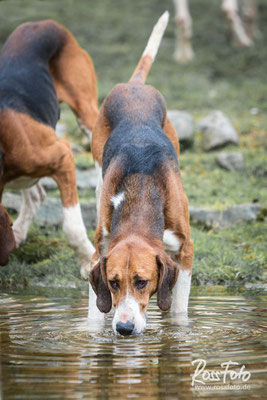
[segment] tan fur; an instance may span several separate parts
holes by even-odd
[[[28,176],[32,178],[40,178],[46,176],[51,176],[56,180],[60,188],[63,206],[68,207],[75,205],[78,201],[74,160],[69,143],[63,139],[59,139],[52,128],[33,120],[29,115],[19,113],[12,110],[7,110],[1,113],[0,127],[1,135],[1,147],[5,157],[4,163],[6,172],[3,176],[3,185],[20,176]],[[12,140],[16,131],[16,141]]]
[[[129,81],[129,83],[136,84],[143,84],[145,81],[149,71],[153,62],[151,56],[147,55],[142,57],[141,58],[132,76]]]
[[[92,138],[91,149],[94,160],[101,166],[102,166],[102,156],[104,147],[107,140],[111,132],[111,129],[108,121],[104,115],[104,104],[101,106],[100,111],[95,126],[94,126]]]
[[[178,158],[180,154],[180,149],[179,145],[178,136],[173,125],[167,115],[166,113],[162,128],[168,138],[169,138],[173,145],[176,151]]]
[[[15,240],[12,228],[12,222],[3,206],[0,203],[0,265],[3,266],[7,264],[9,255],[15,248]]]
[[[57,57],[53,59],[50,65],[51,73],[53,77],[59,101],[66,102],[73,110],[84,126],[92,130],[94,126],[99,113],[98,109],[97,94],[97,85],[96,76],[92,60],[88,53],[82,49],[80,47],[75,39],[69,31],[60,25],[56,24],[65,32],[67,39],[64,46]]]
[[[68,142],[57,137],[54,129],[49,126],[36,121],[29,115],[9,109],[0,112],[0,147],[3,154],[2,164],[3,169],[0,178],[0,200],[5,185],[11,181],[21,177],[40,178],[47,176],[54,178],[59,186],[63,207],[69,208],[75,206],[78,202],[78,197],[76,185],[76,176],[74,159]],[[56,25],[60,30],[64,38],[63,46],[52,59],[49,65],[59,101],[64,101],[70,106],[87,130],[92,130],[99,114],[97,102],[97,87],[96,76],[91,58],[78,44],[69,31],[54,21],[48,20],[38,23],[38,29],[36,35],[44,29],[48,28],[52,25]],[[11,44],[11,53],[23,52],[23,40],[19,30],[14,32]]]
[[[125,298],[126,294],[133,296],[139,302],[141,312],[145,313],[150,298],[157,289],[158,276],[156,262],[156,254],[155,249],[151,246],[139,236],[132,235],[126,239],[128,240],[121,240],[112,249],[109,253],[107,260],[107,281],[117,279],[121,286],[121,290],[119,292],[115,291],[109,286],[113,294],[113,305],[116,307]],[[149,284],[143,289],[141,291],[134,288],[133,277],[138,275],[139,279],[149,280]]]

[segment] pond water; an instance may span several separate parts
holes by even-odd
[[[168,313],[161,313],[156,305],[156,300],[152,298],[148,313],[149,321],[147,329],[142,336],[128,337],[114,336],[111,327],[111,316],[106,318],[104,326],[94,330],[87,325],[88,294],[77,290],[45,289],[27,290],[0,292],[0,399],[6,400],[13,399],[96,399],[100,398],[113,399],[191,399],[195,398],[226,399],[260,399],[267,398],[266,387],[266,357],[267,349],[263,334],[267,324],[266,303],[267,296],[262,293],[246,292],[241,295],[220,293],[205,294],[204,290],[193,290],[191,294],[188,323],[178,321]],[[221,363],[229,363],[222,367]]]

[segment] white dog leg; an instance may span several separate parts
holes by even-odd
[[[21,243],[26,240],[28,231],[31,223],[35,217],[38,210],[40,206],[45,199],[46,195],[45,191],[39,182],[37,184],[28,189],[22,190],[22,195],[23,197],[22,204],[19,215],[13,225],[13,230],[15,238],[16,243],[16,247],[19,247]]]
[[[104,313],[100,312],[96,304],[97,297],[90,283],[89,285],[89,295],[88,314],[88,318],[90,321],[99,320],[103,320],[104,318]]]
[[[83,222],[80,205],[78,202],[75,206],[66,208],[63,207],[63,230],[67,237],[68,241],[71,246],[78,254],[79,259],[81,266],[81,274],[84,279],[87,279],[89,274],[89,267],[92,256],[95,251],[95,249],[93,245],[90,241],[87,236],[86,229]]]
[[[94,333],[94,334],[102,331],[103,329],[105,319],[104,317],[104,313],[100,312],[96,305],[96,299],[97,297],[93,289],[89,283],[89,294],[88,315],[88,329],[90,333]]]
[[[181,268],[180,267],[178,277],[175,285],[173,289],[173,293],[171,311],[176,313],[180,313],[187,314],[189,296],[190,292],[191,280],[191,271],[185,270]]]

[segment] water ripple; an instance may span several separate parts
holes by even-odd
[[[1,351],[0,364],[0,399],[2,394],[4,399],[85,399],[102,397],[107,398],[139,398],[154,399],[162,396],[170,398],[190,398],[207,396],[213,399],[223,396],[230,399],[237,398],[250,399],[252,391],[255,398],[260,398],[264,392],[264,380],[266,372],[266,344],[263,339],[267,321],[265,308],[266,298],[260,297],[252,298],[240,296],[192,296],[190,303],[190,316],[188,324],[183,324],[168,313],[160,313],[153,298],[148,311],[149,321],[146,332],[142,336],[126,337],[114,336],[111,327],[112,316],[107,316],[103,327],[99,332],[91,333],[87,318],[87,294],[77,298],[77,293],[73,297],[73,291],[61,293],[57,289],[57,297],[48,295],[43,288],[39,295],[25,291],[4,293],[0,294],[0,347]],[[239,389],[233,390],[212,390],[208,392],[195,392],[191,385],[194,368],[191,362],[199,358],[206,360],[208,369],[220,369],[222,362],[233,361],[245,366],[251,373],[250,390]]]

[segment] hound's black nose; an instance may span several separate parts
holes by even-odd
[[[125,322],[127,323],[119,322],[116,324],[116,328],[117,332],[121,334],[122,335],[126,336],[131,335],[134,329],[134,324],[129,321]]]

